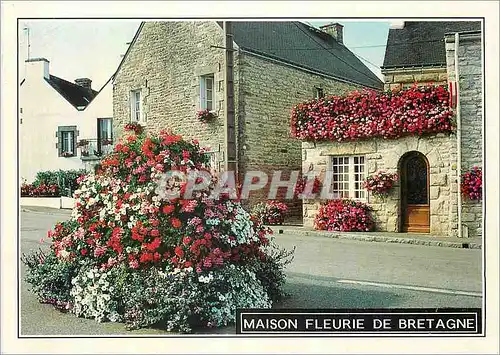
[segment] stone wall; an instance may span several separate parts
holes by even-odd
[[[381,71],[384,76],[384,90],[390,90],[410,87],[416,83],[423,85],[432,83],[436,85],[447,84],[447,77],[446,66],[441,67],[421,68],[406,68],[384,69]]]
[[[452,192],[457,190],[456,173],[456,166],[451,152],[454,148],[455,137],[441,133],[423,137],[414,136],[402,138],[395,140],[374,139],[367,141],[337,143],[333,142],[310,143],[306,142],[302,143],[303,157],[303,171],[311,169],[318,175],[322,176],[329,171],[329,160],[332,156],[353,155],[364,155],[367,176],[372,174],[379,170],[400,174],[399,167],[401,157],[408,152],[417,151],[423,154],[429,162],[430,196],[430,233],[434,235],[453,236],[457,235],[457,217],[453,213],[453,205],[457,201]],[[398,232],[400,223],[400,187],[398,182],[386,198],[378,198],[369,194],[366,202],[372,207],[377,231]],[[321,201],[315,200],[309,200],[304,203],[304,225],[312,228]]]
[[[459,70],[459,87],[461,126],[461,158],[462,172],[466,172],[474,166],[482,166],[483,131],[482,102],[483,98],[482,87],[483,82],[482,71],[482,46],[480,33],[470,34],[461,34],[459,40],[458,54]],[[464,199],[462,205],[462,222],[467,228],[464,234],[471,236],[482,236],[482,203]],[[446,36],[446,50],[448,75],[451,81],[456,81],[455,68],[455,35]]]
[[[288,171],[301,169],[301,142],[290,136],[290,120],[291,110],[294,105],[313,98],[317,86],[324,90],[325,95],[342,95],[360,87],[324,77],[246,53],[240,53],[239,63],[240,71],[240,95],[241,101],[238,108],[240,124],[245,128],[240,131],[239,141],[242,148],[240,155],[241,171],[258,170],[266,172],[271,180],[273,171],[278,170]],[[267,191],[261,190],[251,194],[252,201],[266,200]],[[290,206],[295,212],[300,212],[302,204],[298,201]],[[286,180],[288,175],[283,174],[282,180]]]
[[[219,161],[223,161],[224,141],[224,50],[213,46],[223,46],[223,30],[214,22],[146,22],[130,50],[114,80],[113,97],[114,130],[116,138],[122,135],[124,125],[130,121],[131,112],[130,90],[142,89],[145,126],[148,131],[158,132],[163,129],[168,129],[189,139],[195,138],[200,141],[200,145],[210,147],[213,152],[221,151],[216,155]],[[215,101],[215,110],[218,116],[215,121],[205,124],[200,123],[195,115],[200,108],[200,76],[214,73]]]

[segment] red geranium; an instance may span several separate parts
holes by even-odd
[[[387,92],[380,94],[374,91],[353,92],[345,97],[339,97],[335,96],[304,102],[293,107],[291,118],[291,132],[294,137],[305,140],[316,141],[328,140],[335,141],[350,141],[378,137],[388,139],[394,139],[409,135],[421,135],[426,133],[451,132],[453,111],[449,104],[449,94],[446,86],[415,86],[411,88],[397,92]]]
[[[461,178],[461,191],[463,196],[472,200],[482,200],[482,171],[480,167],[474,166],[471,170],[463,174]]]

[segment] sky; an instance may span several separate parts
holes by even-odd
[[[27,58],[28,31],[24,29],[29,27],[30,58],[44,57],[50,61],[50,73],[69,81],[85,77],[92,79],[92,88],[98,90],[104,85],[115,71],[128,47],[128,42],[132,41],[141,20],[71,20],[32,20],[19,22],[19,72],[21,81],[24,76],[24,62]],[[381,78],[380,69],[384,58],[389,22],[346,21],[345,19],[337,21],[333,19],[328,22],[311,21],[302,21],[317,27],[330,22],[338,22],[344,26],[344,44],[354,53],[359,56],[365,65]]]

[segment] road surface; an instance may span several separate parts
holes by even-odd
[[[296,245],[295,259],[287,270],[288,277],[286,286],[287,298],[276,308],[416,308],[455,307],[482,307],[481,250],[355,241],[289,234],[276,234],[275,239],[278,244],[289,249]],[[93,320],[78,318],[71,314],[63,314],[46,305],[39,304],[28,290],[28,285],[22,280],[20,292],[21,306],[20,310],[21,336],[38,335],[108,335],[113,334],[136,335],[152,334],[163,335],[168,333],[154,329],[144,329],[132,332],[125,330],[123,324],[109,323],[97,323]],[[57,222],[68,218],[68,212],[56,210],[52,213],[21,212],[21,251],[26,252],[40,247],[40,238]],[[234,326],[206,332],[210,333],[234,334]],[[24,275],[24,264],[20,271]]]

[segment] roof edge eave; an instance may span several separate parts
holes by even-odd
[[[378,87],[372,84],[364,83],[358,81],[337,76],[327,73],[323,72],[319,70],[310,68],[291,61],[287,61],[281,58],[277,57],[264,53],[251,49],[244,47],[239,47],[242,52],[257,56],[262,57],[266,59],[271,60],[306,71],[318,75],[334,79],[342,82],[359,85],[372,89],[379,90],[383,90],[384,83],[377,77],[380,83]]]

